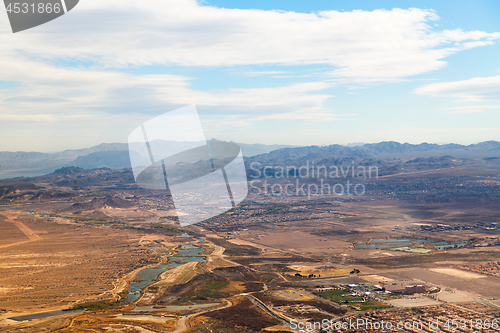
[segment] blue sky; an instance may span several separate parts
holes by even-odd
[[[128,135],[135,127],[153,117],[182,106],[196,103],[206,137],[248,143],[311,145],[344,144],[352,142],[375,142],[391,140],[402,142],[453,142],[467,144],[489,140],[500,140],[500,28],[500,2],[493,1],[240,1],[150,0],[146,2],[127,0],[86,0],[63,17],[25,32],[10,34],[7,16],[0,12],[0,128],[3,138],[0,144],[0,151],[52,151],[87,147],[104,142],[126,142]]]
[[[326,11],[330,10],[341,11],[363,10],[372,11],[378,9],[385,9],[390,10],[394,8],[401,8],[405,9],[412,8],[432,9],[439,13],[442,18],[439,24],[447,28],[455,28],[459,27],[464,29],[471,30],[479,29],[483,30],[494,29],[491,31],[498,31],[498,15],[500,11],[500,3],[493,0],[480,0],[476,1],[456,0],[426,1],[390,0],[382,1],[365,0],[343,1],[333,1],[329,0],[321,1],[297,1],[293,0],[271,1],[264,0],[246,1],[218,0],[216,1],[206,1],[205,3],[219,7],[228,8],[275,10],[281,10],[308,13],[318,11]]]

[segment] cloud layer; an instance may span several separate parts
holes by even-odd
[[[421,95],[427,95],[439,97],[450,97],[462,101],[470,102],[471,101],[477,102],[478,101],[500,101],[500,74],[499,76],[485,77],[478,77],[465,80],[448,82],[443,82],[425,85],[416,89],[415,92]]]
[[[36,29],[58,31],[54,34],[18,34],[14,37],[3,34],[2,39],[9,39],[9,46],[2,52],[13,55],[20,52],[44,59],[63,59],[91,61],[110,68],[149,65],[201,66],[228,66],[266,64],[298,65],[303,64],[326,64],[333,67],[332,75],[339,77],[350,77],[360,79],[381,79],[403,77],[438,69],[444,65],[443,59],[449,55],[463,49],[485,45],[500,38],[500,33],[488,33],[480,31],[444,30],[440,31],[431,27],[430,22],[440,19],[432,10],[412,9],[405,10],[401,9],[368,11],[357,10],[350,12],[325,11],[311,14],[279,11],[225,9],[202,5],[193,0],[152,0],[145,2],[126,0],[111,0],[105,1],[89,0],[80,3],[76,11]],[[5,16],[0,24],[7,25]]]
[[[232,113],[220,118],[227,123],[245,127],[254,121],[334,121],[344,119],[324,104],[334,96],[326,89],[342,83],[394,82],[444,67],[446,57],[462,50],[490,44],[500,39],[500,33],[487,33],[482,31],[440,30],[433,25],[439,18],[435,11],[416,8],[366,11],[301,13],[278,11],[227,9],[204,5],[193,0],[150,0],[146,2],[133,0],[82,0],[74,10],[58,19],[29,31],[16,34],[0,33],[0,80],[20,82],[20,87],[0,90],[0,104],[3,122],[24,122],[28,120],[53,122],[80,119],[147,112],[190,104],[205,106],[214,113]],[[139,75],[129,71],[143,66],[197,66],[215,68],[229,68],[240,76],[290,74],[281,86],[195,90],[191,84],[193,77],[180,75]],[[486,99],[498,93],[499,76],[470,82],[427,85],[417,90],[418,94],[463,96],[467,99]],[[256,65],[316,65],[328,68],[308,82],[294,81],[293,71],[248,69]],[[9,27],[6,13],[0,10],[0,30],[8,31]],[[472,85],[478,90],[466,91]],[[492,84],[497,88],[487,89]]]

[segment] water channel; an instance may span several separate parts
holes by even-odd
[[[138,275],[135,280],[130,283],[130,287],[127,299],[121,303],[131,303],[132,302],[138,299],[143,288],[157,282],[158,276],[168,270],[182,265],[189,262],[199,261],[205,263],[206,261],[206,257],[199,254],[205,251],[205,250],[192,244],[183,244],[178,250],[176,255],[169,257],[167,263],[159,265],[155,267],[143,269]],[[79,309],[75,310],[62,310],[43,312],[7,318],[16,321],[23,321],[51,317],[60,315],[69,314],[85,311],[85,309]],[[218,303],[202,305],[198,307],[208,307],[218,305]],[[197,306],[186,306],[186,308],[197,308]],[[158,309],[164,311],[166,309]]]
[[[121,303],[129,303],[137,300],[140,296],[142,289],[158,281],[158,276],[164,272],[171,269],[182,265],[189,262],[199,261],[205,263],[206,261],[205,257],[200,255],[200,253],[204,252],[204,249],[193,245],[194,244],[185,244],[180,247],[177,254],[168,258],[168,262],[155,267],[145,269],[140,272],[135,279],[135,280],[130,283],[130,288],[128,291],[128,296],[126,300]]]

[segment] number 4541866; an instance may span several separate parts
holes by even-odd
[[[36,14],[35,13],[43,14],[41,13],[60,13],[62,9],[60,3],[54,3],[56,4],[48,3],[47,4],[41,3],[36,4],[34,3],[29,4],[27,3],[9,3],[6,9],[8,13],[21,13],[25,14],[30,13]]]

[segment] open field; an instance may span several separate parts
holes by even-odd
[[[309,318],[318,319],[328,317],[335,317],[344,315],[348,313],[350,309],[328,301],[311,293],[304,292],[303,290],[294,290],[289,289],[288,292],[279,292],[263,291],[254,293],[253,296],[261,302],[266,305],[267,309],[287,320],[294,318],[300,319]]]
[[[337,303],[342,303],[359,302],[363,301],[363,297],[359,296],[352,296],[350,292],[346,290],[329,290],[331,291],[318,292],[317,295],[331,300]]]
[[[178,284],[182,284],[186,283],[202,271],[197,268],[199,262],[191,262],[164,272],[159,277],[159,281],[154,285],[160,287],[170,286]]]
[[[471,280],[484,278],[487,276],[481,274],[473,273],[457,269],[449,268],[432,268],[431,271],[442,274],[462,279]]]
[[[490,276],[486,276],[479,278],[470,279],[466,273],[463,278],[459,275],[444,274],[438,271],[421,269],[409,269],[407,270],[403,270],[384,273],[384,275],[398,280],[413,279],[441,286],[445,286],[467,292],[474,293],[477,295],[482,295],[489,298],[500,298],[500,278]]]
[[[38,240],[40,237],[28,227],[20,220],[19,220],[15,214],[4,214],[0,216],[0,233],[2,236],[2,241],[0,244],[0,249],[8,248],[15,245],[19,245],[33,241]]]
[[[307,276],[324,277],[340,275],[348,275],[352,273],[352,269],[344,268],[340,268],[336,269],[332,268],[326,268],[320,265],[291,265],[287,267],[295,271],[293,271],[286,274],[293,276],[299,274],[303,276]]]
[[[351,308],[358,311],[369,311],[379,309],[384,309],[390,307],[386,304],[370,299],[357,295],[355,296],[345,290],[329,290],[331,291],[317,292],[316,294],[324,298],[329,299],[337,303],[342,304]]]
[[[289,290],[277,291],[276,294],[282,297],[297,301],[298,300],[312,300],[313,296],[303,291],[288,289]]]
[[[428,306],[433,305],[438,305],[442,303],[440,302],[435,300],[424,296],[409,296],[411,297],[406,297],[398,299],[390,300],[389,303],[394,306],[401,307],[411,308],[416,307]]]
[[[28,242],[29,240],[23,232],[14,224],[10,223],[0,216],[0,230],[1,234],[5,236],[0,247],[1,249],[6,248],[14,244],[18,244],[24,242]]]
[[[362,279],[372,283],[376,284],[383,283],[391,283],[395,281],[393,279],[378,275],[365,275],[361,276]]]
[[[171,198],[163,193],[138,189],[125,181],[115,181],[111,171],[99,170],[90,173],[106,175],[107,179],[89,184],[91,176],[75,176],[11,191],[0,200],[0,323],[35,331],[48,328],[64,333],[101,331],[128,332],[240,332],[285,331],[279,318],[297,318],[303,320],[365,315],[371,318],[445,317],[454,314],[466,316],[477,303],[464,308],[461,302],[480,302],[487,305],[480,311],[493,313],[494,309],[486,307],[500,298],[500,277],[495,277],[500,259],[499,230],[492,222],[498,220],[500,209],[483,194],[487,183],[472,183],[477,187],[455,201],[446,199],[454,196],[413,195],[413,190],[422,191],[434,186],[452,191],[468,180],[451,178],[444,181],[433,172],[381,178],[368,185],[368,193],[362,197],[319,197],[308,200],[298,197],[252,197],[231,211],[199,224],[180,229],[172,209]],[[141,269],[152,266],[187,244],[205,248],[206,263],[190,262],[172,269],[157,272],[146,280],[136,279]],[[382,298],[384,291],[374,285],[390,285],[401,281],[440,286],[440,292],[419,296]],[[92,309],[81,313],[17,322],[6,320],[16,312],[26,314],[88,303]],[[372,245],[385,243],[412,243],[412,247],[426,248],[430,253],[411,253],[385,248],[357,248],[356,244]],[[138,301],[130,304],[106,303],[124,296],[130,280],[152,283],[137,290]],[[423,240],[440,244],[463,241],[467,244],[460,248],[443,248],[418,242]],[[348,284],[359,285],[350,289],[351,295],[342,296],[345,292],[331,289],[349,289]],[[15,213],[15,207],[35,214]],[[242,319],[241,313],[251,316]]]
[[[61,224],[49,219],[33,217],[9,212],[9,216],[17,223],[0,221],[2,229],[24,226],[25,233],[30,234],[31,240],[25,235],[18,236],[29,241],[21,244],[12,244],[1,251],[0,277],[2,288],[0,295],[0,309],[11,312],[42,311],[46,309],[67,307],[75,302],[87,299],[107,299],[115,297],[107,292],[113,289],[118,280],[126,273],[148,262],[151,255],[151,250],[138,244],[137,236],[126,230],[112,230],[108,228],[71,224]],[[0,243],[8,242],[12,233],[0,233]]]
[[[241,293],[262,290],[264,282],[261,278],[269,278],[267,277],[262,277],[246,268],[241,266],[235,266],[233,267],[222,267],[197,275],[186,283],[181,283],[162,289],[161,295],[156,302],[160,304],[178,304],[209,303]]]
[[[478,300],[478,298],[475,294],[459,290],[448,288],[446,288],[442,290],[436,295],[436,299],[442,301],[451,303],[474,302]]]
[[[338,253],[344,251],[352,245],[348,242],[329,239],[298,231],[292,232],[281,232],[277,231],[260,234],[250,234],[243,236],[246,239],[255,243],[289,252],[296,253],[316,254],[317,253]]]
[[[57,331],[62,333],[79,332],[97,332],[101,331],[110,332],[148,332],[171,331],[175,328],[175,319],[167,316],[149,315],[135,315],[129,314],[125,315],[113,313],[101,314],[87,313],[73,317],[68,323],[67,327]]]
[[[197,320],[192,330],[188,331],[193,333],[198,331],[198,329],[208,329],[214,332],[227,333],[262,332],[262,329],[280,324],[280,322],[268,314],[261,311],[258,306],[257,306],[244,296],[240,296],[231,299],[233,306],[224,309],[203,314],[202,317]],[[206,318],[207,320],[202,320]]]

